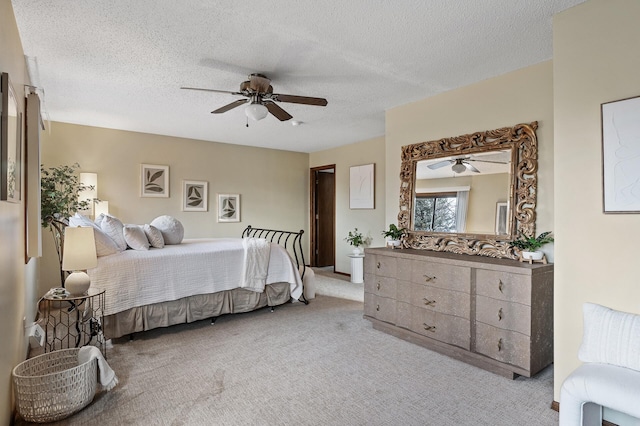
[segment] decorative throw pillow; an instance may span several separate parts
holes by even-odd
[[[77,213],[74,216],[69,218],[69,226],[90,226],[94,228],[94,236],[96,247],[96,252],[98,257],[106,256],[120,252],[119,248],[115,242],[105,233],[99,228],[88,218]]]
[[[155,248],[164,248],[165,243],[162,234],[158,228],[149,224],[145,224],[143,229],[146,236],[151,246]]]
[[[127,243],[124,238],[123,231],[124,226],[122,222],[118,219],[112,216],[106,215],[101,223],[102,232],[103,230],[117,245],[121,251],[127,250]]]
[[[126,224],[123,228],[123,234],[127,245],[131,248],[135,250],[149,250],[149,242],[142,227],[138,225],[130,224]]]
[[[184,228],[180,221],[171,216],[163,215],[154,219],[150,224],[155,227],[161,232],[165,245],[180,244],[184,236]]]
[[[582,343],[578,353],[579,359],[584,362],[603,363],[620,366],[640,371],[640,315],[617,311],[597,304],[585,303],[583,307],[584,319],[584,331]]]
[[[106,216],[104,213],[99,213],[101,214],[97,216],[94,221],[95,225],[96,225],[99,227],[101,227],[101,224],[103,220]]]

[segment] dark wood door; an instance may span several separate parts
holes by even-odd
[[[316,171],[316,183],[315,192],[316,200],[315,204],[316,208],[316,233],[315,237],[316,245],[316,266],[320,267],[334,265],[335,235],[334,219],[335,205],[335,175],[332,171]]]

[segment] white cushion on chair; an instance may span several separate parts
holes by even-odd
[[[584,320],[584,331],[582,344],[578,353],[579,359],[584,362],[593,362],[611,364],[640,371],[640,315],[618,311],[599,305],[586,302],[583,306]]]
[[[592,364],[585,364],[577,368],[563,383],[560,396],[560,426],[589,425],[602,425],[601,411],[600,407],[592,407],[583,414],[583,405],[593,403],[636,417],[640,418],[640,405],[637,400],[640,393],[640,372],[626,368],[605,364],[594,363]]]

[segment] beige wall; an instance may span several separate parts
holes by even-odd
[[[510,177],[508,173],[499,173],[501,174],[477,175],[472,176],[468,210],[467,225],[467,232],[489,234],[495,233],[496,213],[496,202],[506,202],[509,192]]]
[[[51,132],[43,132],[42,147],[42,162],[47,167],[79,163],[81,171],[98,173],[98,198],[109,201],[109,212],[127,223],[145,224],[162,214],[172,215],[182,222],[185,229],[185,238],[214,237],[239,237],[246,226],[293,230],[307,229],[308,217],[308,154],[201,141],[133,132],[53,122],[50,126]],[[140,167],[141,163],[169,165],[170,198],[140,198]],[[208,212],[185,212],[181,210],[182,183],[184,179],[208,181]],[[216,219],[217,193],[240,193],[241,214],[239,223],[218,223]],[[52,241],[47,232],[44,239],[46,267],[48,271],[56,267]],[[43,291],[52,286],[47,283],[43,283]],[[308,245],[306,237],[303,244]]]
[[[536,225],[538,233],[554,229],[553,206],[554,177],[553,160],[553,64],[549,61],[468,86],[387,111],[386,118],[386,221],[395,221],[399,210],[399,181],[401,147],[406,145],[514,125],[520,123],[538,121],[539,162],[538,179],[537,218]],[[549,259],[553,262],[553,243],[542,247]]]
[[[350,230],[357,228],[365,236],[369,235],[373,238],[369,247],[379,247],[385,244],[381,232],[387,229],[389,223],[397,223],[397,219],[393,218],[385,222],[385,143],[384,136],[358,143],[310,154],[309,163],[310,168],[331,164],[335,164],[336,198],[336,221],[335,225],[336,231],[335,239],[336,247],[335,254],[336,258],[335,265],[336,272],[351,274],[350,260],[347,256],[351,253],[353,248],[344,240]],[[375,163],[375,208],[350,210],[349,205],[349,167],[360,165]]]
[[[0,424],[8,424],[12,413],[11,380],[11,371],[14,366],[25,359],[27,346],[24,338],[23,317],[27,317],[30,322],[34,318],[37,259],[33,259],[25,266],[24,225],[24,205],[0,201],[0,314],[0,376]],[[27,81],[23,52],[10,0],[0,0],[0,72],[8,72],[19,103],[19,111],[24,112],[24,91],[23,86]]]
[[[640,4],[639,0],[593,0],[554,16],[554,50],[555,168],[557,177],[555,186],[556,226],[555,306],[555,397],[558,401],[560,387],[565,377],[579,365],[577,354],[582,335],[582,318],[581,307],[584,302],[594,302],[619,310],[640,313],[640,288],[637,269],[640,235],[640,214],[602,214],[602,176],[600,107],[601,103],[640,95],[640,57],[637,53],[640,42],[640,27],[638,23]]]

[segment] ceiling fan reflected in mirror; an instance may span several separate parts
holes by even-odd
[[[473,157],[459,157],[461,158],[448,159],[428,165],[427,167],[432,170],[435,170],[446,166],[451,165],[451,170],[456,173],[462,173],[468,170],[475,173],[482,173],[470,162],[480,162],[498,164],[506,164],[509,162],[499,161],[495,161],[472,158]]]
[[[273,93],[273,88],[271,85],[271,80],[264,75],[257,73],[253,73],[248,76],[248,80],[241,83],[239,91],[229,91],[213,89],[186,87],[181,87],[181,89],[190,90],[195,90],[244,96],[246,99],[240,99],[212,111],[213,114],[220,114],[240,106],[246,104],[245,113],[247,117],[255,121],[264,119],[269,113],[281,121],[287,121],[293,117],[278,105],[275,102],[293,103],[318,106],[326,106],[328,103],[326,99],[322,98],[282,94]]]

